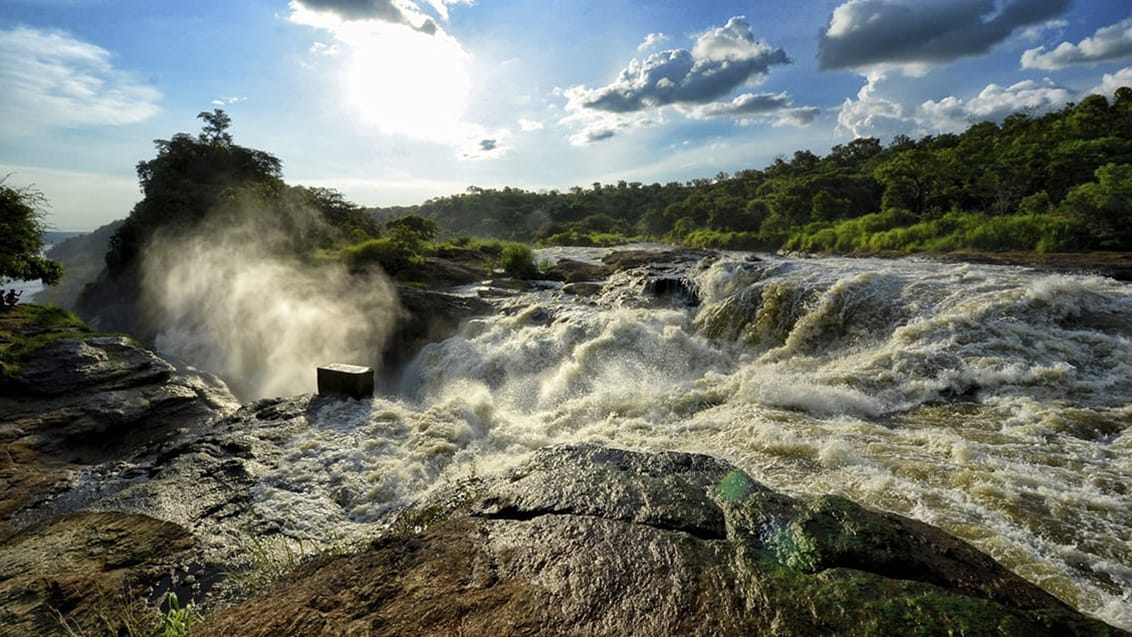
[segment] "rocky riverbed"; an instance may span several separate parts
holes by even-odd
[[[459,379],[452,380],[453,396],[430,399],[425,381],[404,397],[356,401],[306,395],[238,404],[219,379],[185,365],[173,365],[126,338],[67,332],[27,357],[0,388],[0,635],[100,634],[117,632],[172,591],[207,615],[193,635],[352,634],[947,634],[1118,635],[1129,634],[1073,609],[966,542],[928,524],[818,491],[786,494],[730,461],[699,453],[624,449],[644,420],[632,409],[621,415],[578,409],[606,431],[603,442],[559,443],[552,432],[576,425],[549,417],[537,433]],[[676,317],[712,300],[685,275],[705,254],[667,255],[659,267],[654,252],[600,259],[559,260],[551,290],[582,309],[608,302],[658,309],[667,355],[695,364],[696,349],[677,340]],[[386,355],[407,361],[422,343],[448,337],[472,314],[504,310],[499,325],[469,325],[449,347],[466,347],[476,337],[494,345],[491,328],[539,335],[554,328],[581,342],[575,359],[580,366],[609,338],[584,339],[584,322],[563,307],[520,306],[521,296],[488,307],[477,299],[508,298],[503,283],[438,298],[409,299],[406,306],[444,319],[404,333],[405,350]],[[720,391],[681,398],[672,413],[699,413],[724,400]],[[506,456],[519,449],[514,462],[479,466],[474,458],[480,451]],[[661,418],[666,438],[694,428],[692,421]],[[652,327],[621,321],[611,326],[646,339]],[[444,348],[431,348],[415,365],[444,360]],[[618,347],[635,353],[634,342],[621,334]],[[536,356],[533,339],[516,356]],[[630,281],[620,288],[603,280],[621,276]],[[480,353],[483,370],[495,369],[487,353]],[[821,473],[824,455],[805,466]],[[485,373],[501,392],[508,384]]]

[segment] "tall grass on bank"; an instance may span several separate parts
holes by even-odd
[[[917,221],[910,212],[902,210],[888,210],[832,224],[813,225],[790,237],[783,247],[788,250],[819,253],[945,252],[959,250],[1052,252],[1076,249],[1081,230],[1070,219],[1052,214],[1022,214],[1002,216],[991,216],[954,210],[937,218]]]

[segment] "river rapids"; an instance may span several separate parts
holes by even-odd
[[[901,260],[728,256],[619,272],[592,296],[573,295],[554,283],[495,299],[499,314],[469,322],[458,335],[427,347],[403,374],[400,391],[368,401],[327,402],[318,408],[309,431],[291,441],[284,467],[265,477],[256,494],[256,507],[296,532],[365,527],[429,490],[450,488],[460,476],[507,467],[548,443],[593,442],[629,449],[703,452],[730,461],[772,488],[793,494],[837,493],[865,505],[926,521],[968,541],[1017,573],[1075,607],[1126,629],[1132,629],[1132,308],[1132,286],[1103,277],[1044,273],[1027,268]],[[600,250],[557,249],[541,252],[541,259],[597,260]],[[658,277],[680,285],[657,286]]]

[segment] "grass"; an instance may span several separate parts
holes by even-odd
[[[94,625],[88,630],[56,610],[55,614],[61,628],[68,637],[84,637],[98,635],[125,635],[129,637],[184,637],[200,621],[201,616],[192,604],[181,605],[175,593],[169,591],[163,598],[165,609],[150,607],[143,599],[121,595],[102,599],[92,610]]]
[[[1049,252],[1071,250],[1080,243],[1081,230],[1071,220],[1051,214],[1023,214],[992,216],[969,212],[951,211],[937,218],[918,220],[906,211],[890,210],[836,223],[816,224],[793,235],[784,245],[785,249],[816,253],[850,253],[867,254],[884,253],[947,252],[959,250]]]
[[[21,364],[37,351],[57,340],[69,338],[98,336],[75,315],[57,306],[29,304],[21,304],[13,307],[0,310],[0,380],[8,380],[19,374]]]

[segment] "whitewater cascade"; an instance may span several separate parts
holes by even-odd
[[[428,346],[405,372],[400,395],[357,401],[312,402],[311,429],[289,443],[286,462],[262,481],[255,500],[260,511],[297,533],[366,526],[429,490],[449,487],[461,476],[514,464],[545,444],[591,442],[631,449],[703,452],[730,461],[772,488],[795,494],[831,493],[928,522],[961,537],[1072,606],[1132,630],[1132,343],[1132,286],[1102,277],[1044,273],[1025,268],[899,260],[760,257],[732,254],[696,263],[619,272],[595,296],[576,296],[551,283],[496,300],[498,315],[471,321],[456,337]],[[676,277],[686,294],[643,294],[657,276]],[[541,258],[597,259],[600,250],[556,249]]]

